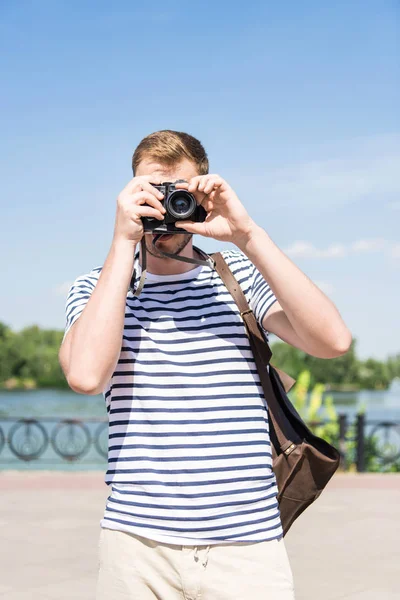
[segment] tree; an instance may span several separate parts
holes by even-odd
[[[389,356],[389,358],[387,362],[388,373],[390,380],[392,380],[396,378],[400,378],[400,353],[398,354],[393,356]]]
[[[17,381],[32,380],[38,387],[49,387],[64,388],[68,387],[58,359],[58,353],[63,335],[63,331],[51,330],[43,330],[36,326],[27,327],[18,333],[13,332],[4,324],[0,322],[0,384],[14,377]]]
[[[360,365],[359,372],[359,380],[362,388],[367,389],[386,389],[389,385],[391,380],[390,378],[388,366],[381,362],[374,359],[369,359]]]
[[[59,363],[58,354],[64,331],[42,329],[35,325],[25,328],[18,333],[14,332],[4,323],[0,322],[0,386],[12,379],[22,386],[28,383],[40,387],[69,388]],[[281,341],[271,344],[273,355],[271,363],[297,379],[302,371],[310,371],[310,386],[313,387],[317,384],[337,386],[349,384],[368,389],[385,389],[395,377],[400,377],[400,354],[390,357],[386,363],[371,359],[359,361],[356,356],[356,342],[354,341],[346,354],[334,359],[321,359],[313,357]]]
[[[273,358],[271,362],[278,367],[282,369],[296,379],[303,370],[309,371],[311,379],[310,384],[313,388],[317,383],[336,384],[353,384],[358,382],[358,365],[355,352],[355,341],[353,341],[351,347],[348,352],[344,355],[334,359],[320,359],[307,354],[282,342],[277,342],[272,345]]]
[[[360,387],[364,389],[386,389],[395,377],[400,377],[400,355],[390,357],[386,363],[373,359],[362,361],[358,360],[356,354],[356,342],[354,339],[348,352],[342,356],[332,359],[322,359],[311,356],[282,342],[272,343],[273,358],[271,362],[277,367],[282,369],[296,379],[303,370],[310,371],[310,384],[313,388],[318,382],[334,386],[350,385]]]
[[[271,361],[272,364],[283,370],[293,377],[296,378],[304,368],[306,354],[303,352],[283,342],[276,342],[271,345],[271,349],[273,354]]]
[[[312,385],[322,382],[334,385],[343,384],[356,384],[359,382],[358,373],[359,366],[355,352],[356,342],[354,339],[349,350],[346,354],[339,357],[331,359],[321,359],[306,354],[304,363],[306,368],[310,370],[312,377]]]

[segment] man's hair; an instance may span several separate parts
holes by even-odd
[[[144,138],[139,144],[135,150],[132,159],[132,168],[134,176],[140,162],[144,159],[151,159],[166,165],[171,166],[180,162],[185,158],[191,161],[195,164],[200,175],[208,174],[209,166],[208,158],[205,150],[200,141],[187,133],[169,130],[162,130],[153,133]]]

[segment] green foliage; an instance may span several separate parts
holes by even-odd
[[[360,379],[361,387],[368,389],[386,389],[389,385],[391,381],[388,365],[380,362],[374,359],[369,359],[360,365],[358,374]]]
[[[296,409],[315,435],[324,439],[333,445],[337,446],[339,439],[339,430],[338,415],[334,406],[333,397],[328,395],[324,397],[326,386],[318,382],[310,392],[311,375],[309,371],[302,371],[299,375],[295,385],[290,394],[290,398]],[[322,423],[320,422],[327,420],[327,422]]]
[[[54,330],[43,330],[36,326],[28,327],[17,333],[13,332],[4,324],[0,322],[0,386],[11,388],[16,387],[24,387],[29,388],[36,387],[69,388],[61,369],[58,358],[58,353],[63,336],[63,332]]]
[[[387,366],[389,378],[391,380],[398,378],[400,379],[400,353],[396,355],[389,357],[389,358],[386,364]]]
[[[339,449],[340,437],[340,430],[338,416],[332,395],[324,395],[326,391],[326,386],[318,382],[310,392],[311,377],[309,371],[303,371],[299,374],[296,384],[290,393],[290,398],[296,409],[315,435],[324,439]],[[376,434],[365,436],[365,470],[369,472],[400,472],[400,459],[392,460],[398,449],[386,443],[383,445]],[[357,455],[357,425],[355,419],[348,428],[345,437],[345,470],[356,471]],[[359,414],[365,414],[366,409],[365,404],[359,408]]]
[[[364,442],[365,456],[365,472],[378,472],[383,473],[396,472],[400,472],[400,459],[394,460],[386,460],[381,456],[385,457],[385,454],[391,454],[393,457],[393,451],[398,452],[398,447],[394,448],[386,444],[382,444],[377,435],[367,435]],[[346,435],[346,453],[345,468],[351,471],[356,471],[357,453],[357,440],[356,421],[354,421],[347,430]]]
[[[323,382],[332,388],[363,389],[386,389],[395,378],[400,376],[400,354],[390,357],[386,363],[373,359],[361,361],[356,357],[356,343],[354,340],[351,347],[347,353],[337,358],[331,359],[318,359],[282,342],[275,342],[271,347],[273,354],[273,364],[283,370],[296,379],[304,371],[309,371],[310,385],[315,386],[318,382]]]
[[[322,382],[329,388],[386,389],[395,378],[400,378],[400,354],[390,357],[386,363],[371,359],[363,361],[357,360],[354,341],[346,354],[337,358],[328,360],[315,358],[283,342],[272,343],[273,364],[282,369],[298,380],[301,373],[306,371],[308,375],[302,375],[304,388],[314,387]],[[5,324],[0,321],[0,386],[69,388],[58,361],[58,353],[64,333],[58,330],[44,330],[36,326],[28,327],[19,332],[14,332]],[[316,407],[321,388],[315,390],[314,401]],[[330,402],[325,397],[325,410]],[[303,404],[305,397],[303,392]]]
[[[309,371],[304,371],[299,374],[296,383],[292,391],[292,399],[295,407],[304,420],[309,420],[309,416],[307,413],[307,397],[310,384],[310,375]]]

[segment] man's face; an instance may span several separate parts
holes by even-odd
[[[154,183],[167,181],[174,182],[180,179],[189,181],[191,178],[199,175],[195,165],[187,159],[183,159],[180,163],[172,166],[166,166],[149,159],[145,159],[139,163],[135,173],[136,176],[150,175],[154,177]],[[178,254],[191,242],[192,234],[186,233],[174,234],[159,238],[157,245],[162,251],[174,254]],[[165,259],[165,257],[153,247],[152,242],[155,236],[151,234],[145,234],[146,249],[149,253],[158,258]]]

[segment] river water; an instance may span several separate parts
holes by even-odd
[[[4,435],[3,447],[0,451],[0,469],[45,469],[70,470],[105,469],[107,459],[92,447],[85,456],[75,461],[66,461],[60,458],[49,443],[47,450],[36,460],[28,461],[20,460],[10,449],[7,439],[12,428],[17,420],[21,418],[44,419],[43,424],[50,438],[56,422],[63,419],[93,420],[88,422],[87,427],[92,439],[96,438],[99,426],[98,421],[107,417],[103,396],[86,396],[77,394],[71,391],[51,390],[5,391],[0,391],[0,427]],[[388,391],[365,391],[346,393],[332,393],[336,409],[339,414],[346,414],[351,422],[356,414],[364,407],[367,421],[372,428],[380,421],[396,421],[399,427],[395,428],[394,435],[400,438],[400,384],[396,383]],[[103,427],[101,438],[103,449],[107,447],[107,430]],[[48,423],[45,419],[52,419]]]

